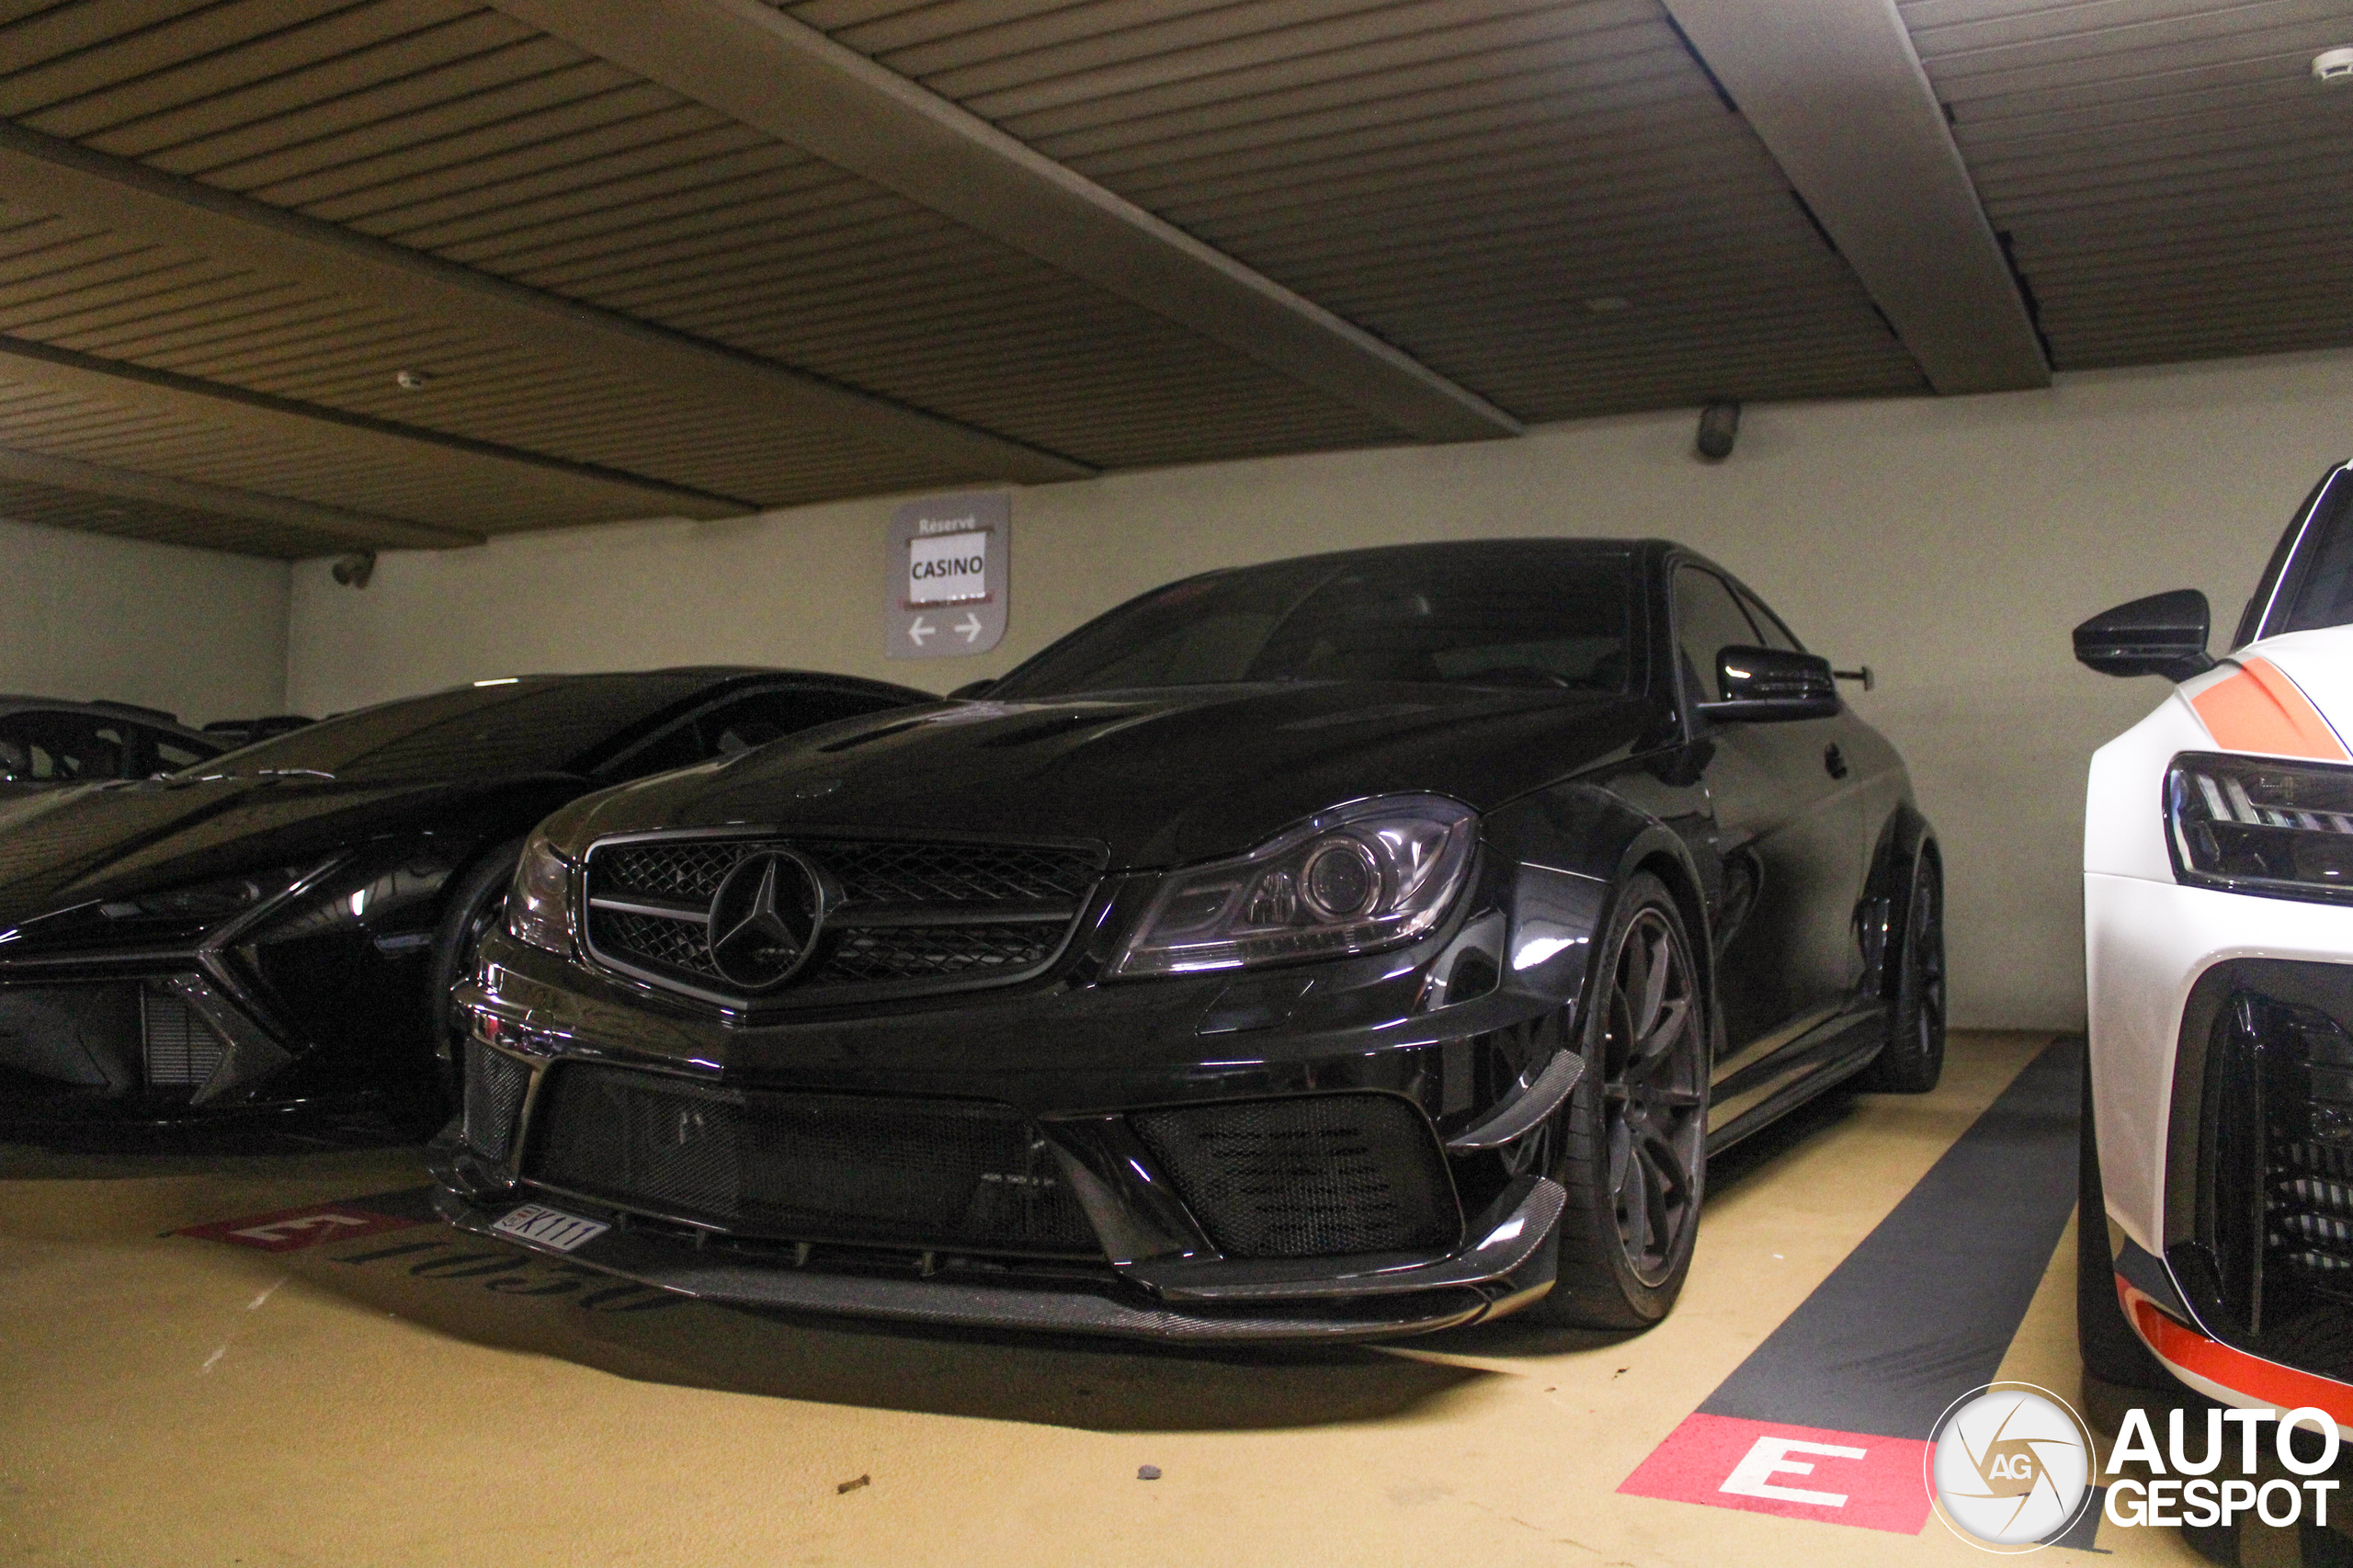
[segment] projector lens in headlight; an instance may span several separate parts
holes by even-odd
[[[2167,776],[2165,796],[2176,874],[2181,881],[2271,896],[2353,901],[2353,767],[2211,754],[2184,754],[2176,757]]]

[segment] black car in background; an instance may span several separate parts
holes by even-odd
[[[221,755],[232,743],[183,726],[171,712],[110,701],[77,702],[35,697],[0,695],[0,798],[90,781],[141,778],[189,767]]]
[[[922,693],[846,677],[732,667],[505,679],[382,704],[313,724],[158,779],[75,788],[0,803],[0,1125],[177,1121],[345,1103],[371,1094],[437,1125],[454,1080],[447,998],[507,890],[522,834],[554,808],[597,787],[740,751],[804,726],[927,699]]]
[[[1418,1332],[1531,1307],[1570,1323],[1637,1328],[1669,1310],[1690,1261],[1708,1154],[1847,1077],[1916,1091],[1938,1081],[1944,1037],[1938,855],[1894,750],[1839,701],[1830,667],[1721,568],[1667,542],[1552,540],[1415,545],[1211,573],[1145,596],[1069,634],[972,700],[881,714],[570,804],[533,835],[477,977],[458,991],[472,1039],[462,1138],[437,1147],[438,1203],[456,1223],[698,1296],[910,1319],[1188,1338],[1325,1338]]]

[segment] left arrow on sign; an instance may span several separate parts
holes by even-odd
[[[923,645],[926,638],[936,632],[937,629],[929,625],[922,616],[917,615],[908,631],[908,637],[919,647]]]

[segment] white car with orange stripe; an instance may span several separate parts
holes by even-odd
[[[2161,674],[2179,685],[2154,711],[2093,757],[2084,846],[2090,1054],[2084,1140],[2079,1323],[2091,1403],[2176,1382],[2238,1408],[2319,1406],[2353,1432],[2353,465],[2326,475],[2283,537],[2222,660],[2207,655],[2208,605],[2195,590],[2160,595],[2097,616],[2075,631],[2077,658],[2106,674]]]

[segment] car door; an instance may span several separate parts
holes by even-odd
[[[1708,754],[1704,773],[1725,882],[1714,939],[1726,1052],[1718,1071],[1728,1078],[1765,1062],[1837,1011],[1860,976],[1852,917],[1864,868],[1856,843],[1861,833],[1840,801],[1837,719],[1725,723],[1693,715],[1694,735],[1704,739]],[[1679,662],[1688,702],[1719,701],[1717,665],[1722,647],[1794,642],[1773,621],[1771,638],[1745,608],[1729,580],[1703,564],[1686,562],[1675,568],[1674,591]]]

